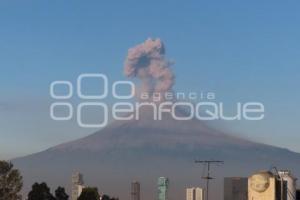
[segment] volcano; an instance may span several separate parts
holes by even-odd
[[[207,125],[202,121],[196,120],[178,121],[172,118],[168,113],[164,113],[163,120],[153,120],[152,113],[146,110],[141,113],[139,120],[121,121],[115,121],[103,129],[84,138],[59,145],[38,153],[13,160],[16,166],[21,169],[25,183],[25,191],[29,190],[32,184],[37,181],[45,181],[53,188],[61,185],[70,188],[72,172],[79,171],[84,175],[86,185],[98,187],[100,191],[113,196],[117,196],[121,199],[130,199],[130,183],[135,180],[141,183],[142,200],[151,200],[156,199],[156,182],[158,177],[165,176],[169,178],[170,182],[169,199],[174,200],[184,199],[185,187],[196,186],[205,186],[201,179],[204,167],[194,163],[194,159],[209,159],[224,160],[224,165],[213,167],[213,175],[216,179],[211,182],[211,199],[218,200],[223,199],[223,177],[234,176],[248,176],[256,170],[268,169],[272,166],[285,169],[290,169],[299,178],[300,154],[284,149],[248,140],[224,133]],[[185,111],[178,111],[177,115],[185,115]]]

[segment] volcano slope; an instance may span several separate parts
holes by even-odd
[[[224,133],[208,126],[203,122],[198,120],[178,121],[165,113],[161,121],[154,120],[151,112],[141,112],[140,120],[120,121],[115,121],[102,130],[83,138],[53,147],[41,152],[13,160],[14,164],[21,169],[25,183],[25,192],[27,192],[35,181],[46,181],[50,186],[55,187],[61,185],[70,189],[71,179],[71,174],[76,171],[83,173],[86,185],[97,186],[103,192],[124,199],[130,199],[130,182],[137,179],[141,184],[142,200],[154,200],[157,195],[156,182],[158,177],[165,176],[170,179],[170,185],[169,196],[171,200],[185,199],[185,187],[196,186],[204,186],[201,180],[203,167],[194,163],[194,159],[209,159],[224,160],[226,164],[213,168],[213,175],[217,178],[212,181],[210,197],[215,200],[223,199],[223,177],[234,176],[248,176],[256,170],[267,169],[273,166],[284,169],[290,169],[296,176],[300,177],[300,154],[284,149],[251,141]],[[178,115],[184,115],[184,112],[179,112]]]

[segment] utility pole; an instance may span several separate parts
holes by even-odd
[[[195,163],[199,163],[207,165],[207,175],[201,178],[205,180],[206,180],[206,200],[209,200],[209,181],[213,179],[214,179],[214,178],[210,176],[210,174],[211,164],[215,164],[215,165],[219,164],[223,164],[224,162],[225,161],[215,160],[195,160]]]

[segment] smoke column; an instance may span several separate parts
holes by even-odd
[[[145,42],[138,45],[134,47],[129,49],[127,57],[125,61],[124,72],[126,76],[131,77],[136,77],[140,79],[142,83],[140,90],[140,92],[147,93],[151,95],[154,93],[163,93],[171,91],[174,84],[174,75],[170,67],[170,63],[165,57],[165,49],[164,45],[160,39],[154,39],[149,38]]]

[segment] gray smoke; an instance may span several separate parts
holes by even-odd
[[[154,39],[148,38],[145,42],[138,45],[134,47],[129,49],[127,57],[125,61],[124,72],[126,76],[131,77],[136,77],[140,79],[142,83],[140,90],[145,93],[151,94],[156,93],[163,93],[171,91],[174,84],[174,75],[170,67],[170,63],[165,57],[165,49],[164,45],[160,39]]]

